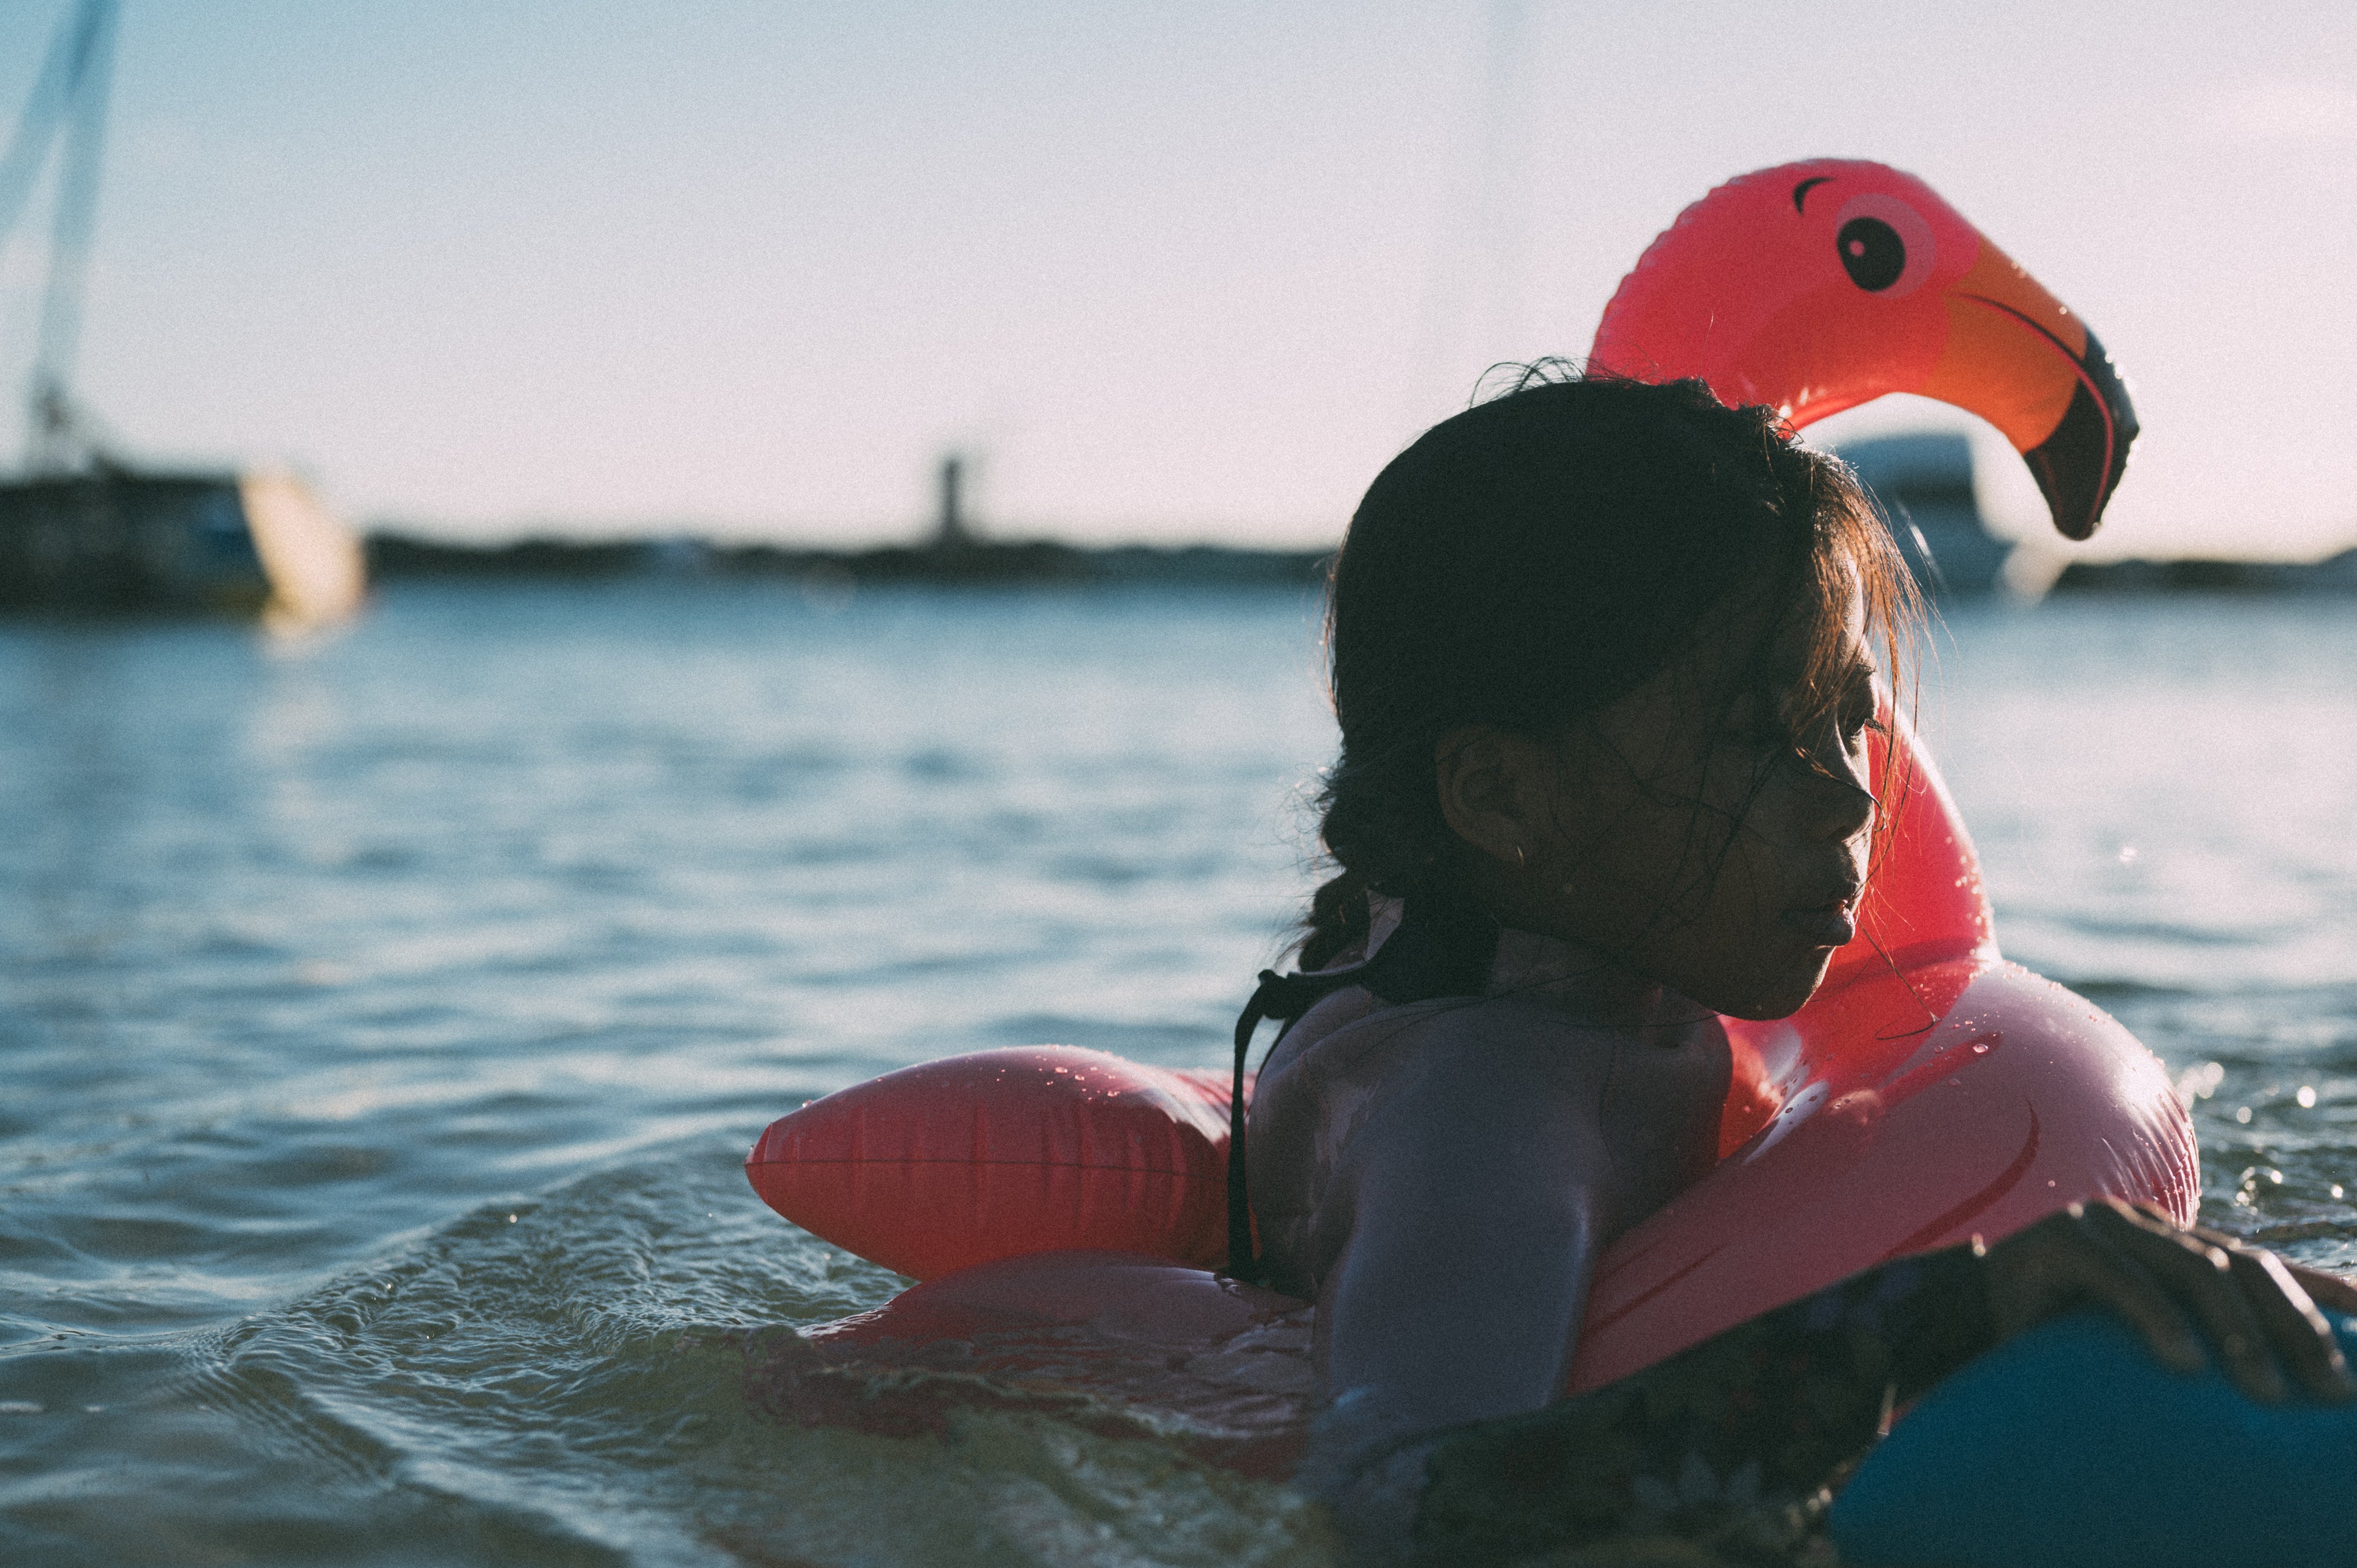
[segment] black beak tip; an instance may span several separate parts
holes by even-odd
[[[2067,538],[2082,542],[2092,536],[2124,471],[2130,446],[2139,432],[2132,403],[2111,360],[2091,332],[2081,366],[2085,372],[2061,421],[2044,441],[2023,455],[2048,504],[2056,528]]]

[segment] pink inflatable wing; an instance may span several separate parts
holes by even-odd
[[[2092,535],[2120,478],[2138,426],[2126,390],[2101,344],[2077,317],[1919,179],[1878,163],[1820,158],[1764,170],[1729,180],[1691,206],[1649,248],[1608,306],[1590,350],[1595,367],[1647,381],[1699,377],[1727,404],[1770,404],[1797,427],[1889,392],[1907,392],[1943,401],[1977,414],[1999,429],[2029,463],[2061,532],[2076,541]]]
[[[1144,1252],[1210,1269],[1223,1262],[1227,1251],[1225,1157],[1230,1086],[1223,1071],[1175,1072],[1091,1050],[1042,1045],[977,1052],[903,1069],[814,1101],[772,1123],[747,1157],[748,1177],[767,1204],[819,1237],[901,1273],[922,1279],[1020,1254],[1073,1250]]]

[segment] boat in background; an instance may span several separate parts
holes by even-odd
[[[1836,450],[1876,499],[1921,590],[1932,598],[1986,596],[2000,587],[2012,544],[1988,532],[1977,503],[1971,442],[1963,433],[1918,432],[1846,442]]]
[[[354,614],[365,596],[365,567],[360,540],[297,478],[281,473],[164,473],[112,467],[0,483],[0,609],[99,613],[219,613],[259,616],[275,628],[292,629],[330,624]]]
[[[23,477],[0,483],[0,609],[99,613],[224,613],[258,615],[272,628],[291,629],[333,623],[352,615],[366,596],[365,559],[360,539],[296,478],[277,472],[160,471],[125,462],[67,390],[91,241],[117,0],[78,0],[57,29],[14,137],[0,160],[0,245],[5,245],[54,150],[62,146],[38,342],[31,381],[29,435]]]

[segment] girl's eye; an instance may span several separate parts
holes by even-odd
[[[1843,738],[1846,750],[1855,750],[1864,736],[1869,733],[1883,736],[1889,735],[1889,726],[1883,722],[1876,706],[1870,703],[1853,707],[1843,718]]]

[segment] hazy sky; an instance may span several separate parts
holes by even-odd
[[[950,442],[982,454],[975,498],[992,527],[1098,538],[1331,539],[1380,463],[1499,360],[1583,351],[1613,284],[1682,206],[1727,176],[1808,155],[1872,156],[1919,173],[2094,326],[2129,378],[2147,432],[2100,542],[2110,553],[2317,553],[2357,541],[2357,8],[2131,4],[1300,5],[598,3],[595,0],[127,0],[80,386],[135,454],[294,461],[351,515],[495,534],[544,522],[840,539],[906,532],[925,515],[932,457]],[[0,263],[0,376],[16,382],[29,354],[38,238],[19,233]],[[0,12],[0,87],[13,113],[60,0]],[[2036,494],[2010,455],[1986,480],[2003,523],[2035,517]],[[1846,426],[1952,417],[1918,404],[1846,415]],[[12,396],[0,444],[21,439]]]

